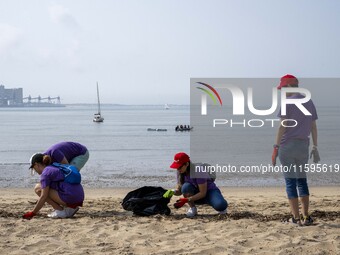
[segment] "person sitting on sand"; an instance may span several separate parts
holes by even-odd
[[[80,171],[88,160],[89,158],[89,153],[86,147],[83,145],[79,143],[73,142],[59,142],[61,143],[54,144],[43,153],[42,154],[51,156],[52,162],[55,162],[63,164],[68,164],[76,166],[79,171]]]
[[[217,211],[221,214],[226,214],[227,212],[228,203],[227,202],[222,195],[220,189],[216,185],[213,178],[210,177],[208,173],[200,174],[199,178],[192,178],[190,175],[190,166],[194,164],[190,161],[190,157],[184,152],[182,152],[175,154],[174,161],[169,168],[177,169],[177,189],[174,190],[174,195],[179,195],[183,194],[184,198],[180,198],[175,205],[176,208],[182,207],[186,203],[188,203],[190,207],[186,214],[189,217],[194,217],[197,213],[197,209],[195,205],[195,201],[198,204],[209,204]]]
[[[30,219],[36,215],[46,202],[52,206],[55,211],[48,215],[48,217],[55,218],[67,218],[72,217],[77,212],[79,208],[78,206],[82,206],[84,198],[84,191],[81,184],[73,184],[64,182],[64,175],[59,168],[51,165],[52,161],[51,157],[49,155],[39,154],[35,154],[30,161],[30,169],[36,172],[40,175],[40,183],[35,186],[35,192],[39,197],[39,198],[33,210],[24,214],[23,219]]]

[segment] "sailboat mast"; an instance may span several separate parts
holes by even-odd
[[[101,113],[100,106],[99,92],[98,85],[98,81],[97,83],[97,91],[98,105],[98,113],[100,114]]]

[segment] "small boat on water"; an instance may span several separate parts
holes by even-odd
[[[163,129],[159,128],[155,129],[157,128],[148,128],[147,131],[167,131],[167,129]]]
[[[167,104],[165,104],[164,107],[165,110],[169,110],[170,108],[171,107]]]
[[[180,125],[182,126],[176,126],[175,131],[177,132],[178,131],[182,131],[180,132],[185,131],[192,131],[193,129],[193,127],[188,126],[184,126]]]
[[[99,123],[104,121],[104,116],[103,118],[101,114],[100,103],[99,94],[98,81],[97,84],[97,92],[98,108],[98,112],[94,114],[93,122],[95,122]]]

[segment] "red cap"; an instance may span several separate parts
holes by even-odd
[[[186,163],[190,161],[190,157],[185,153],[184,152],[180,152],[176,154],[175,154],[174,158],[174,162],[171,164],[170,168],[178,169],[178,168],[182,166]]]
[[[280,83],[277,88],[278,89],[280,90],[282,87],[287,87],[289,85],[298,85],[298,80],[295,76],[288,74],[286,75],[281,77]]]

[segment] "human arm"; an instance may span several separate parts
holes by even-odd
[[[174,195],[178,196],[182,195],[182,191],[181,193],[182,187],[182,183],[184,182],[184,178],[177,170],[177,184],[175,189],[174,190]]]
[[[286,128],[281,124],[278,129],[278,131],[276,137],[275,145],[278,145],[279,146],[281,142],[282,137],[285,132],[285,130]],[[281,122],[285,119],[281,119],[280,123],[283,123]]]
[[[312,135],[313,146],[317,147],[318,143],[318,135],[316,122],[315,119],[312,123],[311,133]]]
[[[207,192],[207,182],[205,182],[203,183],[198,185],[199,192],[192,196],[188,197],[180,198],[179,201],[178,199],[174,205],[175,208],[181,208],[184,204],[189,203],[190,206],[193,206],[193,202],[200,199],[205,197]]]
[[[46,155],[50,155],[51,159],[52,157],[52,162],[55,162],[63,164],[69,164],[69,163],[65,155],[62,150],[58,149],[60,148],[54,148],[56,149],[52,149],[45,152]]]
[[[174,191],[174,195],[177,196],[183,195],[182,194],[181,190],[182,186],[181,184],[177,184],[176,188],[172,191]]]
[[[178,189],[170,189],[166,191],[163,195],[164,198],[170,198],[174,195],[176,196],[180,196],[182,194],[180,190],[180,188],[176,188]]]
[[[180,190],[176,189],[173,189],[166,191],[171,193],[171,197],[172,195],[179,196],[182,194]]]
[[[201,199],[205,197],[207,192],[207,182],[203,182],[205,183],[199,184],[198,185],[199,192],[194,195],[190,197],[188,197],[188,202],[193,202]]]
[[[174,191],[174,195],[177,196],[178,196],[182,195],[181,191],[180,191],[176,189],[172,190]]]
[[[313,158],[313,162],[316,163],[318,163],[320,160],[320,156],[317,147],[317,129],[316,122],[315,119],[312,123],[312,127],[311,130],[313,145],[312,150],[310,154],[310,158]]]
[[[272,158],[272,165],[275,166],[276,164],[276,160],[278,156],[279,146],[279,145],[281,142],[282,137],[285,131],[285,127],[281,124],[277,132],[276,141],[273,147]],[[282,121],[281,122],[282,124]]]
[[[26,219],[30,220],[33,217],[38,213],[45,203],[48,197],[49,189],[49,187],[45,187],[45,188],[41,190],[41,193],[39,198],[33,210],[33,211],[28,212],[23,215],[23,218]]]
[[[36,215],[44,205],[48,197],[49,191],[49,186],[46,187],[42,189],[41,190],[41,194],[33,210],[33,211]]]

